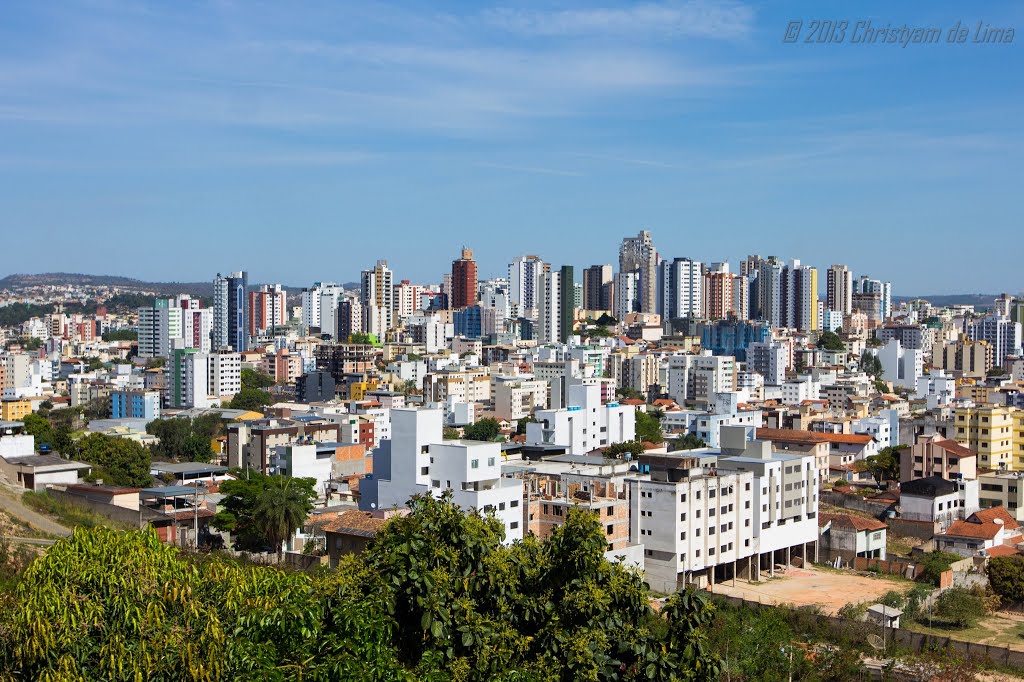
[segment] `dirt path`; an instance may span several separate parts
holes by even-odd
[[[0,485],[0,509],[12,517],[19,520],[37,531],[56,536],[69,536],[71,531],[48,517],[36,511],[25,506],[22,502],[18,494],[6,487]]]

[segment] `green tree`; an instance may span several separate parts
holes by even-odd
[[[53,447],[54,436],[53,429],[49,420],[35,413],[29,413],[21,420],[24,424],[23,433],[34,436],[37,449],[42,444],[49,444]]]
[[[845,350],[845,346],[841,338],[833,331],[824,330],[820,334],[818,339],[817,346],[822,349],[832,351],[841,351]]]
[[[620,459],[627,453],[634,457],[644,453],[645,449],[642,443],[638,440],[634,440],[620,443],[613,443],[603,450],[603,453],[606,457]]]
[[[74,442],[73,446],[75,458],[93,465],[92,478],[101,478],[105,483],[120,486],[141,487],[150,485],[152,478],[150,474],[150,455],[147,449],[135,441],[98,433],[91,433]]]
[[[456,440],[460,438],[459,430],[453,427],[447,426],[443,428],[443,440]]]
[[[635,412],[636,418],[636,433],[637,439],[657,444],[664,441],[660,420],[655,415],[639,410]]]
[[[880,359],[875,355],[865,350],[860,359],[860,367],[864,372],[876,380],[880,378],[883,372],[883,368]]]
[[[907,448],[906,444],[897,446],[888,446],[884,448],[876,455],[869,456],[862,460],[857,460],[854,465],[856,471],[870,474],[879,486],[886,480],[899,480],[900,470],[900,451]]]
[[[127,329],[115,329],[102,333],[102,340],[106,342],[121,341],[137,341],[138,335],[135,330]]]
[[[631,387],[623,386],[616,389],[616,395],[621,399],[630,399],[645,400],[645,396],[637,390]]]
[[[613,332],[606,326],[602,326],[598,325],[598,326],[591,327],[586,330],[586,335],[592,338],[608,338],[613,336]]]
[[[268,374],[251,368],[243,368],[241,371],[241,384],[243,388],[258,389],[263,389],[271,387],[275,384],[274,378]]]
[[[1024,556],[1014,555],[1012,556],[994,557],[989,559],[986,569],[991,589],[1005,603],[1010,604],[1024,601]]]
[[[972,627],[986,612],[985,602],[982,597],[968,589],[957,587],[952,587],[940,593],[936,601],[934,613],[936,617],[956,627],[963,628]]]
[[[283,543],[290,539],[305,522],[314,505],[317,494],[315,489],[316,478],[297,478],[278,476],[270,476],[266,487],[257,498],[254,510],[257,528],[260,534],[277,552],[280,560]]]
[[[225,497],[221,504],[221,511],[210,521],[215,528],[233,533],[236,537],[236,546],[241,549],[254,550],[272,548],[279,553],[282,543],[293,535],[295,530],[304,523],[317,496],[314,479],[271,476],[251,471],[237,471],[238,479],[221,483],[220,490]]]
[[[493,442],[497,439],[501,428],[500,424],[496,419],[490,418],[483,418],[472,424],[465,427],[463,433],[463,438],[467,440],[472,440]]]
[[[265,391],[256,388],[244,387],[239,391],[228,404],[228,408],[232,409],[252,411],[261,411],[263,407],[272,403],[273,399],[271,395]]]
[[[211,442],[223,429],[220,413],[212,413],[192,419],[179,417],[152,420],[146,427],[147,433],[157,436],[159,442],[152,447],[153,457],[165,461],[209,462],[213,454]]]
[[[697,449],[707,447],[706,441],[691,433],[685,435],[669,439],[669,451],[679,451]]]
[[[921,577],[922,580],[936,586],[940,586],[940,578],[941,574],[950,569],[951,565],[961,559],[959,555],[951,553],[938,551],[925,553],[921,562],[923,566]]]

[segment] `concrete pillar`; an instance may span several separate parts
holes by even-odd
[[[787,547],[785,551],[786,560],[786,564],[787,570],[791,565],[791,547]]]
[[[735,588],[736,582],[737,563],[735,559],[733,562],[733,567],[732,584]]]

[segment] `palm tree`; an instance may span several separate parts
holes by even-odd
[[[310,511],[312,511],[315,494],[313,486],[313,479],[298,479],[282,476],[272,476],[257,501],[254,512],[255,522],[264,538],[276,549],[280,564],[283,543],[294,535],[295,531],[304,524]]]

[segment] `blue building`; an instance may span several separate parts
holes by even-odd
[[[146,391],[124,390],[111,392],[111,419],[144,419],[148,421],[160,418],[161,414],[160,401],[160,395],[158,391]]]
[[[771,337],[771,328],[769,322],[759,321],[749,321],[733,319],[728,319],[709,323],[701,323],[700,332],[702,348],[706,350],[711,350],[714,355],[734,356],[737,361],[743,362],[747,361],[747,349],[752,343],[769,341]]]
[[[469,306],[454,313],[453,319],[455,336],[460,336],[465,338],[476,339],[482,336],[482,329],[481,310],[480,306]]]

